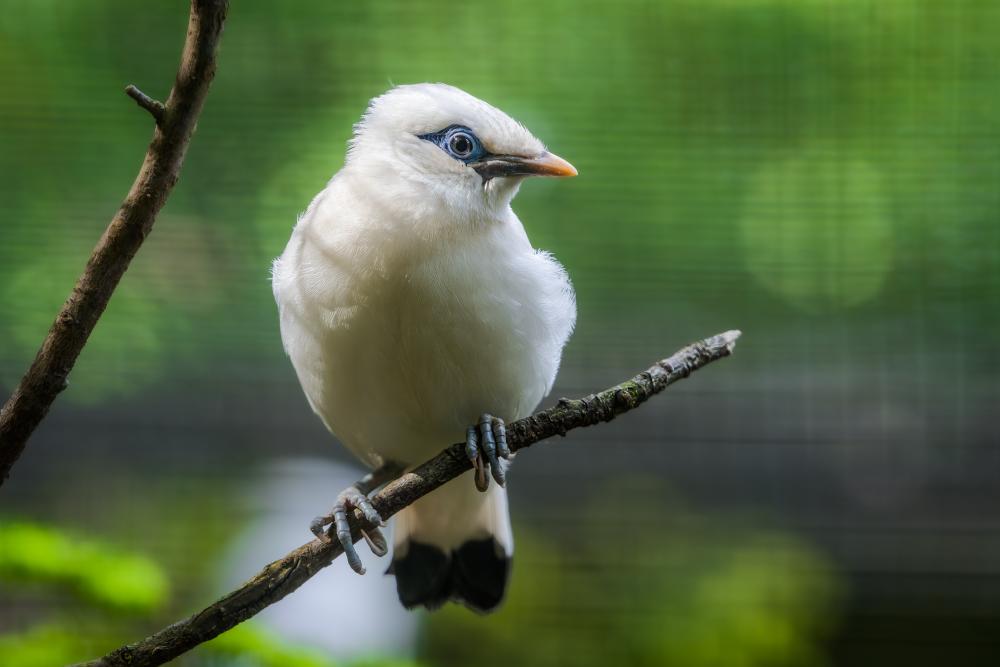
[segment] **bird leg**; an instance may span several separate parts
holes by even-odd
[[[466,453],[475,470],[475,485],[480,492],[484,492],[488,489],[489,481],[486,473],[488,468],[494,480],[502,487],[505,482],[505,472],[498,459],[509,459],[510,453],[507,441],[505,423],[501,418],[485,413],[481,415],[478,424],[467,428]]]
[[[381,557],[388,552],[387,542],[379,527],[385,525],[381,517],[367,495],[383,484],[399,476],[404,468],[396,463],[387,463],[368,474],[340,493],[330,513],[313,519],[309,526],[314,535],[322,541],[330,542],[332,532],[343,547],[346,557],[352,569],[359,574],[365,574],[365,569],[355,547],[349,519],[353,517],[357,522],[359,516],[369,525],[358,529],[374,555]]]

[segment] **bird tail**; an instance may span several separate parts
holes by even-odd
[[[395,518],[393,560],[388,572],[395,575],[400,602],[408,609],[420,606],[435,610],[448,600],[460,602],[474,610],[485,613],[494,610],[504,598],[512,560],[513,543],[505,488],[492,483],[485,493],[477,492],[470,472],[442,486],[399,512]]]

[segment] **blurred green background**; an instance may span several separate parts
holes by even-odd
[[[698,374],[637,413],[526,454],[511,474],[512,511],[518,544],[511,595],[502,612],[482,619],[456,607],[434,614],[403,614],[374,556],[363,579],[339,562],[257,620],[177,661],[188,666],[341,665],[994,665],[1000,663],[1000,445],[995,422],[1000,361],[1000,4],[987,0],[692,0],[653,2],[233,1],[216,78],[178,186],[84,352],[65,391],[0,494],[0,665],[51,665],[89,658],[188,614],[308,537],[307,525],[358,472],[310,412],[281,348],[267,273],[299,214],[341,164],[350,129],[371,97],[398,83],[444,80],[513,114],[581,172],[570,182],[528,182],[514,204],[533,241],[562,260],[577,287],[580,318],[553,395],[578,395],[618,382],[689,341],[733,327],[745,332],[736,356]],[[185,2],[0,0],[0,393],[6,395],[23,373],[87,256],[133,180],[152,130],[149,117],[120,92],[128,82],[163,100],[173,79],[187,18]]]

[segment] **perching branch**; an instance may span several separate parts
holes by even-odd
[[[240,587],[199,612],[136,643],[124,646],[97,660],[81,664],[77,667],[140,667],[161,665],[228,630],[294,591],[343,552],[338,541],[326,542],[316,539],[271,563]],[[561,399],[556,406],[507,425],[508,443],[513,452],[550,437],[566,434],[569,430],[605,422],[638,406],[670,385],[710,362],[730,355],[741,332],[729,331],[689,345],[629,380],[598,393],[579,399]],[[471,468],[463,442],[452,446],[410,472],[389,483],[371,499],[382,518],[388,518],[426,494]],[[355,542],[360,536],[360,518],[358,514],[352,523]]]
[[[157,125],[140,171],[127,196],[93,251],[84,271],[58,314],[28,371],[0,412],[0,485],[5,481],[32,433],[45,416],[56,397],[67,385],[67,378],[117,285],[146,237],[178,178],[185,154],[216,70],[216,53],[228,7],[228,0],[192,0],[187,35],[175,83],[165,105],[150,98],[132,85],[125,92],[155,117]]]

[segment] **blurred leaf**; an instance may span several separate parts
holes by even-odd
[[[0,523],[0,578],[15,583],[36,583],[67,587],[87,601],[112,610],[149,613],[161,607],[169,595],[168,581],[159,566],[146,557],[129,553],[90,538],[80,538],[56,528],[20,521],[5,520]]]
[[[86,655],[89,648],[87,642],[81,640],[79,633],[57,625],[43,625],[18,634],[0,635],[0,665],[23,667],[51,667],[76,662]]]
[[[284,640],[254,623],[248,622],[237,626],[204,645],[204,650],[229,657],[242,659],[257,667],[334,667],[338,665],[349,665],[349,667],[419,667],[413,661],[397,658],[371,657],[346,663],[334,660],[318,649],[306,647]]]
[[[204,650],[232,657],[253,658],[253,664],[262,667],[334,667],[334,661],[317,649],[303,648],[281,639],[275,635],[252,623],[243,623],[226,632],[204,645]]]

